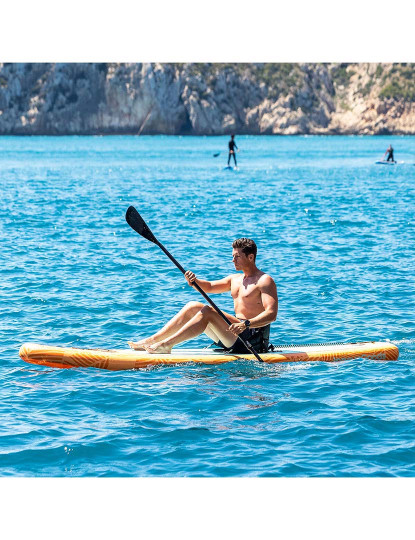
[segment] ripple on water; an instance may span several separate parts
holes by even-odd
[[[278,139],[267,137],[238,137],[240,169],[231,174],[210,157],[227,143],[226,137],[120,137],[0,138],[3,189],[0,210],[3,262],[0,271],[0,322],[2,362],[0,384],[0,451],[4,476],[414,476],[414,301],[410,293],[415,285],[413,266],[415,241],[411,202],[415,196],[415,167],[380,170],[371,164],[385,140],[378,137],[294,137]],[[185,303],[199,298],[159,248],[137,236],[126,224],[124,216],[127,206],[134,203],[159,238],[183,266],[210,280],[232,273],[231,240],[241,236],[253,237],[258,245],[258,265],[275,277],[279,292],[279,317],[271,332],[272,342],[315,342],[389,339],[400,348],[400,361],[391,363],[360,360],[333,363],[265,365],[247,361],[215,366],[193,364],[113,373],[89,369],[59,370],[26,365],[17,357],[20,344],[29,341],[86,347],[122,348],[129,339],[149,335],[166,322]],[[394,143],[403,160],[411,160],[414,139],[402,136]],[[214,299],[224,310],[232,310],[232,297],[223,294]],[[191,346],[207,346],[210,340],[200,336]]]

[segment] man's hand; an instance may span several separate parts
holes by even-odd
[[[234,323],[229,326],[228,331],[237,336],[240,334],[247,328],[244,322],[240,322],[238,323]]]
[[[194,273],[188,270],[188,271],[184,272],[186,273],[184,274],[187,281],[190,286],[194,286],[193,285],[196,279],[196,277]]]

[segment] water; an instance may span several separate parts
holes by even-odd
[[[414,137],[237,137],[239,171],[225,171],[227,137],[6,137],[0,138],[1,197],[0,210],[1,261],[0,329],[1,335],[0,442],[1,476],[216,476],[308,476],[413,476],[415,472],[414,323],[415,163]],[[258,267],[272,274],[278,284],[280,311],[271,333],[272,341],[301,343],[389,339],[400,348],[399,362],[386,363],[364,360],[335,363],[264,365],[249,361],[218,366],[192,365],[117,372],[88,369],[60,370],[23,364],[18,355],[19,346],[26,341],[84,347],[123,348],[128,340],[152,333],[188,301],[199,298],[160,249],[138,236],[125,222],[124,215],[130,203],[138,208],[156,235],[183,265],[208,280],[232,274],[231,241],[238,236],[254,237],[259,247]],[[390,168],[374,165],[392,141],[397,160],[406,162]],[[225,310],[233,309],[229,294],[213,298]],[[206,346],[210,341],[202,336],[190,346]]]

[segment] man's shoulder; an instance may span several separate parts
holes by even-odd
[[[258,284],[264,286],[275,284],[275,282],[271,275],[267,274],[268,273],[263,272],[258,281]]]
[[[227,279],[229,279],[232,285],[233,284],[238,283],[242,283],[243,277],[244,277],[243,274],[239,273],[237,273],[229,275]]]

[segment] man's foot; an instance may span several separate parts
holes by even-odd
[[[172,348],[173,347],[162,342],[158,342],[160,343],[149,344],[145,346],[145,349],[148,353],[153,354],[157,353],[160,354],[167,354],[171,353]]]
[[[139,351],[143,351],[145,350],[145,346],[152,344],[151,340],[147,339],[149,338],[138,341],[139,342],[129,341],[127,342],[131,349],[137,350]]]

